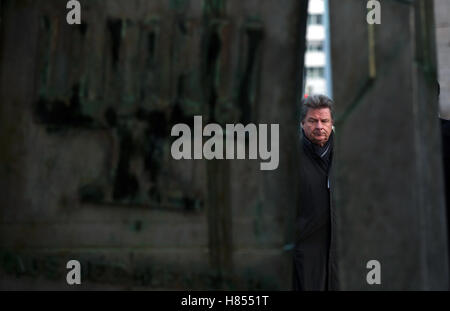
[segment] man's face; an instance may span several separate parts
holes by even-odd
[[[329,108],[320,108],[318,109],[309,109],[305,118],[302,122],[302,127],[308,139],[313,143],[322,146],[328,141],[330,135],[332,130],[333,122]]]

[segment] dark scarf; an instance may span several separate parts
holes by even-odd
[[[302,128],[302,139],[304,148],[311,154],[315,156],[314,157],[325,170],[328,174],[329,169],[331,165],[333,149],[334,131],[332,131],[327,142],[322,147],[318,145],[311,142],[307,137]]]

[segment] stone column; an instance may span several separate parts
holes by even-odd
[[[438,107],[435,94],[436,68],[433,2],[424,0],[410,1],[381,1],[381,24],[369,26],[366,21],[367,1],[350,0],[346,1],[330,1],[331,37],[334,99],[337,107],[335,170],[336,168],[336,207],[339,229],[338,240],[341,287],[345,290],[446,290],[448,286],[446,232]],[[378,260],[381,265],[381,285],[369,285],[365,279],[369,270],[366,266],[369,260]]]
[[[450,16],[450,2],[443,0],[435,0],[435,13],[436,35],[436,39],[438,59],[438,78],[441,88],[439,104],[440,108],[439,112],[441,117],[450,121]]]

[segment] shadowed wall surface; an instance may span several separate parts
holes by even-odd
[[[436,41],[438,60],[438,76],[441,89],[440,102],[440,111],[441,117],[450,120],[450,3],[445,0],[434,0],[435,6]]]
[[[290,289],[291,257],[285,246],[291,241],[291,211],[298,203],[294,189],[296,182],[296,146],[290,142],[296,130],[298,87],[301,83],[303,41],[306,24],[306,1],[285,0],[281,1],[82,1],[82,25],[67,25],[65,1],[2,1],[1,6],[1,35],[0,76],[1,118],[0,124],[2,205],[0,211],[0,287],[21,289],[66,288],[66,262],[70,259],[80,260],[82,267],[82,288],[215,289]],[[257,160],[233,161],[173,160],[170,154],[172,125],[179,123],[193,124],[193,115],[203,115],[203,123],[280,123],[280,164],[276,171],[260,171]]]
[[[433,1],[382,1],[381,25],[368,25],[364,16],[348,19],[366,11],[366,1],[350,0],[344,2],[330,0],[333,79],[333,92],[337,107],[338,118],[336,128],[336,199],[339,218],[340,268],[343,289],[414,290],[448,290],[448,263],[440,133],[436,92],[436,79],[437,75]],[[366,282],[367,269],[366,263],[374,259],[381,263],[381,285],[371,285]]]

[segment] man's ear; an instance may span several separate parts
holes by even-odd
[[[301,123],[301,128],[304,129],[304,121],[301,121],[300,125]]]

